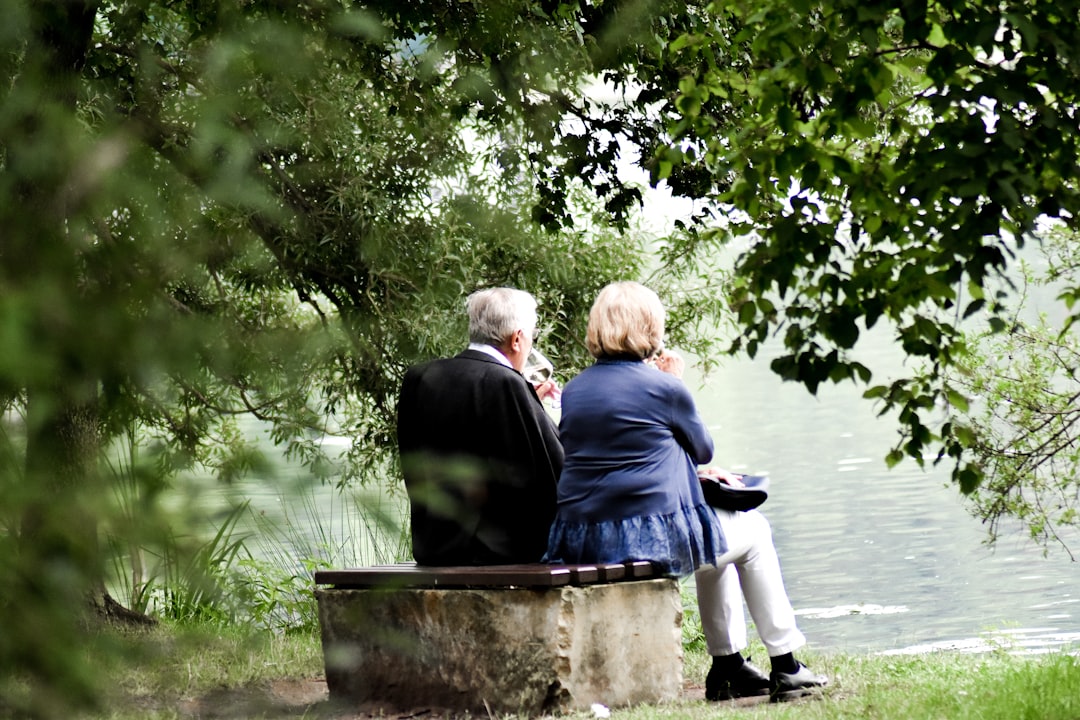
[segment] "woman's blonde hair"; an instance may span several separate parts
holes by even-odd
[[[586,340],[588,349],[593,357],[632,356],[646,359],[661,350],[665,324],[665,310],[659,298],[654,291],[636,282],[625,281],[609,284],[600,292],[589,313]]]

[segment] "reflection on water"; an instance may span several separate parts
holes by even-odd
[[[944,648],[972,650],[1008,646],[1019,652],[1037,652],[1069,646],[1080,649],[1080,567],[1056,547],[1046,559],[1040,548],[1004,531],[995,550],[984,546],[985,526],[968,514],[957,491],[948,485],[948,467],[922,469],[908,460],[889,471],[883,459],[897,435],[891,418],[876,418],[874,408],[854,386],[823,386],[815,399],[800,386],[784,383],[768,370],[768,357],[751,361],[730,361],[701,385],[700,377],[687,378],[717,445],[715,464],[729,469],[771,475],[770,500],[761,508],[771,520],[791,599],[812,647],[825,650],[915,652]]]

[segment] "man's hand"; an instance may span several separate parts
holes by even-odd
[[[553,403],[557,403],[561,397],[561,389],[553,379],[550,379],[534,387],[538,396],[541,401],[550,398]]]

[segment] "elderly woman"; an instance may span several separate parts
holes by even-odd
[[[770,694],[778,700],[801,695],[826,684],[828,679],[813,673],[791,654],[805,643],[788,600],[767,520],[758,511],[737,512],[714,509],[704,502],[697,465],[710,462],[714,445],[681,378],[683,363],[677,354],[662,350],[665,313],[657,294],[636,282],[619,282],[603,288],[589,314],[586,343],[596,362],[568,383],[563,391],[560,434],[566,458],[558,486],[558,511],[551,529],[546,557],[549,562],[596,563],[647,560],[660,564],[672,575],[683,576],[696,570],[699,607],[712,665],[706,681],[706,698],[716,700]],[[742,605],[744,597],[772,663],[769,677],[742,657],[748,640]],[[737,485],[739,477],[715,470],[701,471]]]

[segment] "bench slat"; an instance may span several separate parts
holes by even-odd
[[[660,575],[648,561],[595,565],[549,565],[539,564],[432,567],[407,563],[335,570],[319,570],[314,573],[315,584],[333,586],[338,588],[407,587],[553,587],[656,577]]]
[[[647,578],[660,576],[655,566],[650,561],[634,561],[625,563],[625,569],[628,577],[637,578]]]

